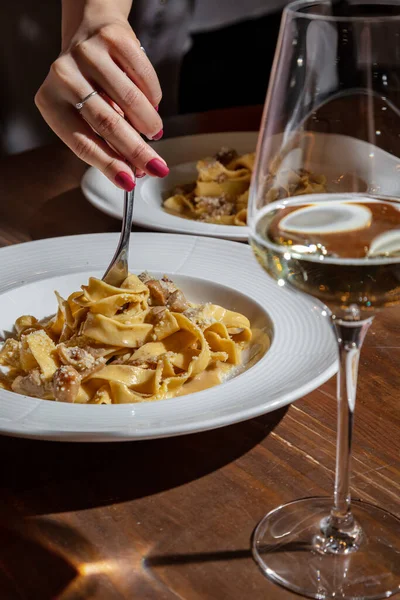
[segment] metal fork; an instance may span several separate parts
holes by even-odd
[[[129,271],[128,267],[129,253],[129,246],[132,223],[134,198],[135,187],[132,191],[124,193],[124,208],[121,232],[117,248],[112,260],[102,279],[107,284],[119,287],[128,275]],[[133,169],[135,180],[136,182],[136,169]]]

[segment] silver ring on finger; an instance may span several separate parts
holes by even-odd
[[[94,90],[86,96],[79,102],[75,104],[76,109],[79,111],[81,111],[87,101],[91,98],[96,95],[98,95],[98,92]]]

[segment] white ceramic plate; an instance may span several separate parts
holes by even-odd
[[[170,166],[171,171],[168,177],[164,179],[146,177],[138,181],[135,195],[134,224],[156,230],[210,236],[247,242],[248,234],[248,227],[227,226],[197,222],[171,215],[162,209],[162,201],[166,193],[178,184],[192,182],[196,177],[196,163],[198,159],[215,154],[222,146],[234,148],[240,153],[255,151],[258,133],[253,132],[233,132],[190,136],[169,139],[155,143],[154,147]],[[310,144],[305,144],[303,150],[297,150],[286,159],[287,166],[295,168],[298,161],[303,163],[302,152],[306,155],[305,165],[310,171],[325,174],[329,181],[337,181],[344,173],[352,173],[363,179],[371,182],[368,192],[396,196],[400,195],[399,159],[373,145],[351,137],[332,134],[314,134],[309,137]],[[82,181],[82,191],[91,203],[104,212],[116,218],[122,219],[123,196],[121,192],[97,170],[91,167],[85,174]],[[282,136],[276,135],[273,143],[277,150],[282,143]]]
[[[247,245],[209,238],[153,233],[133,233],[129,266],[133,272],[147,270],[156,274],[165,273],[173,277],[192,301],[210,301],[220,303],[228,308],[241,311],[249,317],[254,327],[264,328],[272,334],[272,345],[269,351],[250,369],[217,387],[177,398],[150,403],[99,406],[66,404],[31,398],[0,390],[0,433],[18,436],[55,440],[82,441],[112,441],[164,437],[215,428],[250,418],[279,408],[315,389],[336,372],[336,348],[329,324],[318,306],[310,299],[280,288],[261,270]],[[17,245],[0,250],[0,334],[10,331],[16,318],[22,314],[32,314],[40,318],[53,313],[57,309],[53,289],[65,295],[77,289],[92,275],[101,276],[116,246],[117,234],[96,234],[51,239]]]
[[[229,132],[178,137],[160,141],[153,144],[154,149],[166,160],[170,168],[170,174],[164,179],[146,177],[138,180],[135,192],[134,224],[156,230],[209,236],[240,241],[248,241],[248,227],[218,225],[193,221],[169,214],[162,209],[162,202],[166,193],[179,184],[193,182],[197,177],[196,163],[199,159],[213,155],[223,146],[236,149],[240,154],[255,151],[258,136],[257,132]],[[84,194],[93,205],[111,216],[122,219],[123,193],[117,188],[97,169],[90,168],[83,177],[81,186]]]

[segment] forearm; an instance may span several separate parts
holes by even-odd
[[[100,28],[108,23],[112,20],[127,19],[132,5],[132,0],[62,0],[62,50],[64,51],[70,44],[74,36],[78,29],[86,28],[88,33],[92,33],[94,29]]]

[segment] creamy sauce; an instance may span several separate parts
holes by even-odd
[[[218,363],[196,376],[191,380],[184,384],[174,396],[175,397],[182,396],[207,389],[220,384],[251,368],[268,350],[271,344],[270,337],[264,330],[256,329],[252,329],[252,340],[249,347],[242,352],[242,363],[238,365],[234,365],[223,363]]]
[[[175,396],[176,397],[204,390],[217,385],[223,382],[228,374],[235,368],[233,365],[223,363],[219,363],[211,368],[206,370],[194,377],[194,378],[183,385]]]
[[[252,338],[251,343],[249,347],[245,352],[247,356],[243,363],[240,367],[241,367],[241,372],[247,370],[253,366],[266,354],[269,349],[271,345],[271,335],[263,329],[252,329]]]

